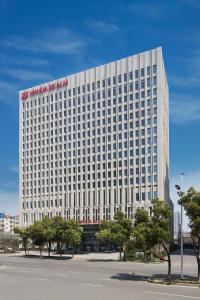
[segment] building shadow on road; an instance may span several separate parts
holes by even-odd
[[[149,279],[152,281],[159,281],[163,283],[168,282],[167,275],[168,274],[154,274],[150,276],[138,274],[136,273],[118,273],[115,275],[111,276],[111,279],[115,280],[126,281],[148,281]],[[197,280],[196,276],[186,275],[184,277],[183,283],[198,283]],[[171,278],[174,283],[180,283],[180,274],[172,274],[172,278]],[[196,285],[199,287],[200,287],[200,285]]]
[[[118,273],[115,275],[111,276],[111,279],[123,281],[147,281],[149,278],[150,277],[145,275],[141,275],[134,273],[129,274],[127,273]]]

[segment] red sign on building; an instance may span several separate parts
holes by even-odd
[[[22,92],[21,96],[21,100],[25,100],[29,97],[41,94],[45,92],[55,90],[53,89],[58,89],[60,88],[68,85],[68,81],[67,79],[63,79],[65,80],[55,82],[48,85],[43,86],[33,89],[29,91],[26,91]]]
[[[96,224],[101,224],[101,221],[97,220],[92,220],[94,221],[90,220],[80,220],[77,222],[81,225]]]

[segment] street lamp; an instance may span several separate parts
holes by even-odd
[[[183,225],[183,205],[181,201],[181,224],[180,228],[181,242],[181,280],[183,280],[183,227],[182,229]],[[182,190],[183,190],[183,179],[185,174],[182,171],[181,176],[181,186],[177,185],[175,185],[175,187],[178,191],[178,195],[180,195]]]

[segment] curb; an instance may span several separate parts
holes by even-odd
[[[166,280],[156,279],[154,280],[149,278],[147,281],[150,283],[158,284],[169,285],[186,286],[195,286],[200,287],[200,282],[198,281],[189,281],[185,280],[181,281],[177,281],[173,280],[170,282]]]

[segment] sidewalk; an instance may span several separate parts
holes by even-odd
[[[74,254],[73,260],[94,260],[99,261],[104,260],[111,261],[115,261],[119,259],[119,253],[85,253],[81,254]],[[21,252],[6,254],[0,254],[0,256],[8,256],[6,257],[13,256],[24,256],[25,254],[25,252],[23,251],[19,251]],[[51,257],[71,258],[71,254],[62,254],[62,256],[59,255],[61,254],[56,254],[52,252],[51,255]],[[31,256],[40,256],[40,255],[39,251],[30,251],[29,254]],[[48,253],[45,251],[41,253],[43,257],[48,257]]]

